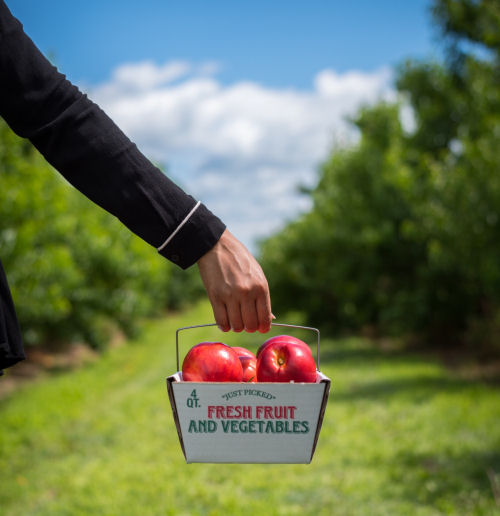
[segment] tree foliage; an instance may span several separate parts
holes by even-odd
[[[0,241],[1,257],[9,279],[25,342],[29,345],[53,345],[70,340],[83,340],[97,347],[104,345],[111,331],[119,328],[128,333],[133,332],[140,317],[157,313],[171,303],[167,295],[172,270],[168,263],[151,248],[127,229],[116,219],[90,202],[72,187],[47,164],[30,143],[19,138],[0,119]],[[176,280],[176,292],[182,299],[183,291],[181,278]]]
[[[448,51],[444,62],[408,61],[398,68],[396,85],[402,100],[397,104],[383,103],[361,110],[353,121],[360,133],[359,143],[352,148],[335,150],[321,168],[319,182],[312,195],[313,209],[262,244],[262,261],[269,278],[276,310],[304,310],[309,322],[336,330],[369,326],[390,334],[417,334],[441,344],[465,341],[490,349],[496,346],[500,320],[500,31],[500,4],[494,1],[437,0],[432,9],[437,24],[442,30]],[[402,105],[411,108],[415,127],[409,132],[402,129],[400,113]]]

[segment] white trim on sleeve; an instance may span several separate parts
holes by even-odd
[[[161,246],[157,248],[157,251],[160,252],[174,237],[186,223],[196,210],[197,210],[201,203],[199,200],[193,208],[182,221],[178,226],[172,233],[165,241]]]

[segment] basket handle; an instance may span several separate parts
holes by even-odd
[[[271,326],[285,327],[297,329],[303,329],[313,331],[316,333],[317,337],[317,360],[316,358],[317,369],[319,372],[320,360],[320,331],[316,328],[306,326],[296,325],[281,323],[271,323]],[[183,327],[176,329],[176,355],[177,371],[180,371],[179,362],[179,333],[184,330],[213,326],[217,326],[217,323],[210,323],[206,324],[202,324]]]

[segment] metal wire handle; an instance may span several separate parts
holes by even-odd
[[[317,337],[317,360],[316,358],[317,369],[319,372],[320,362],[320,331],[316,328],[298,325],[287,324],[283,323],[271,323],[271,326],[286,327],[297,329],[301,329],[313,331],[316,333]],[[217,323],[207,323],[209,324],[204,324],[188,326],[179,328],[176,331],[176,355],[177,371],[181,370],[180,369],[179,364],[179,332],[185,330],[213,326],[217,326]]]

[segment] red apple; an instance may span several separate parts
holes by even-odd
[[[243,347],[234,346],[232,348],[237,354],[241,362],[243,369],[243,382],[256,382],[256,367],[257,359],[254,353],[247,349]]]
[[[260,352],[257,362],[257,382],[291,382],[289,381],[312,383],[316,381],[317,374],[315,361],[309,348],[305,349],[304,346],[289,341],[277,340],[269,344]]]
[[[263,343],[259,348],[256,355],[258,358],[262,351],[270,344],[279,343],[296,344],[303,347],[312,354],[309,346],[303,341],[295,337],[287,335],[279,335],[270,338]]]
[[[245,357],[256,358],[255,354],[253,353],[249,350],[243,347],[242,347],[235,346],[231,348],[236,352],[239,357]]]
[[[211,382],[241,382],[243,377],[243,368],[236,352],[229,346],[220,342],[202,342],[191,348],[184,359],[182,367],[182,375],[184,381]]]
[[[257,363],[257,359],[254,357],[244,356],[240,356],[239,359],[242,365],[243,371],[243,382],[257,382],[257,375],[256,371]]]

